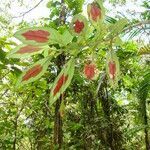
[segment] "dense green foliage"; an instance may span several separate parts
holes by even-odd
[[[144,37],[149,33],[150,14],[147,10],[149,6],[148,2],[143,1],[143,5],[146,10],[140,14],[141,20],[136,18],[125,23],[122,16],[118,16],[110,17],[106,10],[105,24],[100,26],[103,31],[96,33],[99,29],[99,25],[94,31],[92,25],[90,25],[90,32],[94,33],[85,40],[80,37],[73,37],[72,42],[61,45],[54,43],[50,50],[23,59],[7,57],[14,48],[18,45],[18,41],[13,39],[14,32],[27,27],[40,26],[54,28],[62,35],[66,31],[70,31],[70,18],[81,12],[85,1],[83,0],[76,0],[53,1],[49,0],[47,7],[50,11],[50,16],[39,21],[28,23],[24,21],[20,22],[15,28],[13,24],[9,25],[10,20],[4,15],[0,16],[0,108],[0,149],[5,150],[52,150],[56,149],[71,150],[106,150],[110,149],[115,150],[148,150],[150,143],[150,98],[150,72],[149,67],[150,63],[149,56],[150,53],[149,44],[144,44],[144,38],[143,41],[135,41],[134,38],[142,35]],[[76,61],[75,66],[75,71],[71,82],[67,89],[53,105],[50,105],[50,93],[55,81],[62,69],[68,67],[63,67],[70,57],[75,57]],[[26,84],[21,87],[16,87],[16,84],[22,72],[28,67],[47,56],[51,59],[47,70],[43,76],[32,83]],[[112,47],[119,58],[120,68],[120,75],[118,78],[118,86],[113,87],[110,85],[109,78],[106,74],[106,57],[107,51]],[[83,72],[85,63],[90,60],[97,66],[99,74],[95,80],[90,80],[86,79]],[[65,41],[72,38],[71,32],[64,36]],[[114,5],[119,1],[123,5],[124,1],[111,0]],[[121,40],[125,36],[131,38],[126,41]],[[102,38],[109,34],[107,41]],[[22,6],[23,1],[18,0]],[[61,38],[59,42],[64,42]],[[12,4],[10,0],[9,5]],[[110,40],[114,38],[113,42]]]

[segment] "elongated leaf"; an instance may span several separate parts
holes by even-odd
[[[129,32],[128,36],[128,40],[133,38],[137,36],[138,34],[139,36],[141,32],[142,32],[144,31],[140,28],[137,28],[133,29],[133,30]]]
[[[27,84],[36,80],[40,78],[46,71],[48,67],[49,63],[50,57],[46,57],[48,58],[45,58],[37,62],[31,66],[24,72],[23,72],[19,78],[17,83],[16,86],[24,86],[22,85]]]
[[[24,57],[22,58],[27,57],[34,55],[38,53],[40,53],[45,50],[50,48],[49,47],[49,46],[46,45],[44,46],[28,45],[25,45],[23,44],[18,46],[10,52],[7,56],[7,57],[12,58],[19,58]]]
[[[54,83],[51,89],[50,98],[50,106],[55,102],[66,89],[69,85],[71,82],[72,78],[74,74],[74,69],[75,65],[74,63],[74,59],[70,59],[72,60],[69,60],[67,64],[65,65],[63,69],[58,76],[54,82]]]
[[[149,55],[150,53],[150,44],[146,45],[140,48],[139,53],[141,55]]]
[[[114,24],[110,26],[110,34],[113,35],[120,33],[128,23],[128,20],[126,19],[121,19]]]
[[[109,16],[106,16],[106,21],[110,23],[116,23],[118,21],[114,18]]]
[[[17,32],[16,32],[14,36],[21,41],[26,44],[35,45],[42,45],[51,44],[58,43],[60,40],[59,39],[61,35],[57,32],[57,30],[51,28],[41,27],[35,27],[33,28],[26,28],[21,30]]]
[[[59,111],[62,118],[63,116],[64,118],[65,112],[65,106],[64,101],[62,101],[60,107]]]
[[[6,59],[5,60],[6,55],[6,51],[5,53],[0,47],[0,61],[4,63],[5,63]]]
[[[67,29],[62,35],[63,46],[64,45],[65,46],[72,41],[73,37]]]

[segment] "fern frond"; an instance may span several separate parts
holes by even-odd
[[[148,69],[145,74],[144,77],[143,81],[141,81],[140,85],[139,83],[138,95],[139,99],[144,100],[146,100],[148,95],[148,93],[150,90],[150,69]]]
[[[148,45],[143,46],[140,48],[138,53],[140,54],[138,55],[145,55],[150,54],[150,44],[146,44]]]

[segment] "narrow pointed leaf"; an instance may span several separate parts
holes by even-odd
[[[26,44],[35,45],[42,45],[51,44],[58,43],[58,39],[59,39],[61,35],[54,29],[50,28],[42,27],[36,27],[32,28],[26,28],[21,30],[17,32],[16,32],[14,36],[21,41]]]
[[[44,46],[28,45],[24,45],[24,44],[18,46],[10,52],[7,56],[7,57],[12,58],[19,58],[24,57],[22,58],[27,57],[28,57],[42,52],[47,49],[49,49],[49,46],[46,45]]]
[[[64,46],[65,46],[72,41],[73,37],[69,31],[67,29],[62,35],[62,41]]]
[[[51,89],[50,98],[50,106],[54,103],[67,88],[71,82],[72,78],[74,74],[74,69],[75,65],[74,63],[74,59],[70,59],[72,60],[69,60],[67,64],[65,65],[63,69],[55,80],[53,85]]]
[[[150,53],[150,44],[146,45],[142,47],[141,47],[138,53],[141,55],[149,55]]]
[[[17,84],[16,83],[17,88],[19,86],[24,86],[22,85],[27,84],[36,80],[40,78],[46,71],[48,67],[50,58],[48,57],[46,58],[45,58],[37,62],[31,66],[25,71],[23,72],[19,78]]]
[[[128,20],[126,19],[120,19],[120,20],[115,23],[116,24],[111,25],[109,29],[110,29],[110,35],[114,35],[118,34],[123,31],[124,27],[128,24]]]
[[[60,107],[59,111],[62,118],[64,117],[65,113],[65,106],[64,101],[62,101]]]

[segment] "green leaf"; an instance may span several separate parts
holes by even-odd
[[[131,39],[138,35],[142,32],[144,31],[140,29],[142,28],[137,28],[133,29],[133,30],[129,32],[128,39]]]
[[[50,57],[47,57],[37,62],[31,66],[25,71],[23,72],[19,78],[17,84],[16,83],[17,88],[19,86],[24,86],[22,85],[30,83],[40,78],[46,71],[48,67],[50,59]]]
[[[81,12],[82,12],[83,5],[85,0],[75,0],[71,1],[69,0],[65,0],[65,2],[68,6],[68,8],[72,11],[73,15],[77,14]]]
[[[118,21],[114,18],[109,16],[106,16],[106,21],[110,23],[116,23]]]
[[[46,4],[47,8],[51,8],[52,4],[52,1],[50,1]]]
[[[150,44],[148,44],[146,45],[141,47],[138,53],[141,55],[149,55],[150,53]]]
[[[65,106],[64,101],[62,101],[60,107],[59,111],[62,118],[63,116],[64,118],[65,110]]]
[[[115,23],[116,24],[111,25],[109,29],[110,29],[110,34],[113,35],[117,34],[121,32],[122,32],[122,31],[127,24],[128,24],[128,20],[126,19],[120,19],[120,20]]]
[[[24,44],[20,45],[15,48],[11,51],[10,52],[7,56],[7,57],[12,58],[19,58],[23,57],[23,58],[31,56],[42,52],[45,50],[49,49],[49,46],[47,45],[41,46],[31,45],[27,45]]]
[[[59,39],[61,35],[57,32],[58,31],[52,28],[40,27],[35,27],[33,28],[26,28],[21,30],[17,32],[16,32],[14,36],[21,41],[26,44],[33,45],[39,45],[54,44],[59,42],[61,40],[57,40]]]
[[[19,76],[22,72],[20,69],[14,66],[10,67],[12,68],[12,71],[11,72],[17,76],[18,78]]]
[[[5,62],[6,52],[4,52],[1,48],[0,51],[0,61],[4,63]]]
[[[73,37],[67,29],[63,34],[62,37],[63,45],[65,46],[71,42],[73,38]]]
[[[74,68],[75,66],[74,59],[70,59],[72,60],[69,60],[67,64],[66,63],[62,70],[58,76],[55,80],[53,85],[51,89],[50,98],[50,106],[54,103],[67,88],[71,82],[72,78],[74,74]]]

